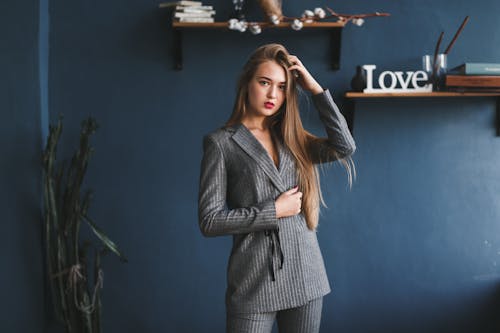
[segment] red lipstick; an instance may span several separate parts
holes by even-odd
[[[274,108],[274,106],[275,104],[271,102],[267,102],[264,104],[265,108],[270,109]]]

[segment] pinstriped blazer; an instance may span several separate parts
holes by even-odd
[[[198,210],[200,230],[206,236],[233,235],[233,242],[227,272],[226,304],[228,311],[235,313],[250,313],[275,311],[300,306],[315,298],[323,296],[331,291],[315,231],[308,230],[303,214],[276,219],[275,198],[298,183],[294,158],[286,147],[278,141],[279,167],[277,168],[266,150],[243,124],[222,128],[204,137],[203,144],[204,153],[201,165]],[[355,151],[355,144],[344,119],[327,89],[322,93],[312,96],[313,102],[326,129],[328,139],[311,148],[311,156],[316,163],[330,161],[335,158],[347,157]]]

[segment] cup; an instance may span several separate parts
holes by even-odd
[[[436,58],[436,66],[434,63],[434,55],[424,55],[422,59],[422,69],[427,73],[429,82],[433,84],[433,91],[439,91],[444,90],[445,86],[445,82],[447,69],[447,54],[438,54]]]

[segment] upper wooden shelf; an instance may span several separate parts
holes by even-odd
[[[500,92],[483,92],[485,93],[477,92],[448,92],[445,91],[441,92],[436,92],[414,93],[372,93],[352,92],[348,92],[344,95],[348,98],[400,98],[405,97],[409,98],[428,97],[470,97],[493,96],[500,96]]]
[[[180,22],[176,22],[172,22],[174,50],[174,68],[180,71],[183,67],[183,60],[182,51],[183,43],[182,32],[187,29],[217,29],[231,31],[229,30],[227,21],[222,22],[206,23]],[[309,30],[320,29],[328,30],[330,35],[330,49],[331,55],[330,55],[332,70],[340,70],[341,36],[342,29],[345,25],[345,22],[313,22],[309,23],[303,23],[303,29]],[[275,25],[269,22],[248,22],[258,24],[264,30],[263,33],[268,29],[287,29],[292,30],[291,26],[291,22],[282,22],[277,25]],[[250,32],[246,32],[245,34],[250,34]]]
[[[228,22],[201,23],[185,22],[172,22],[172,26],[175,28],[228,28]],[[304,23],[302,29],[315,28],[343,28],[346,24],[343,22],[313,22],[311,23]],[[277,25],[267,22],[250,22],[257,24],[263,28],[290,28],[291,23],[282,22]]]

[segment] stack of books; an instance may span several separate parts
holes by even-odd
[[[213,8],[213,6],[205,5],[200,1],[181,0],[181,1],[161,3],[159,6],[160,8],[167,7],[175,7],[174,11],[173,16],[174,21],[179,22],[211,23],[215,22],[214,21],[214,16],[216,12]]]
[[[500,92],[500,63],[465,63],[451,70],[446,76],[445,83],[448,90],[451,90],[465,92]]]

